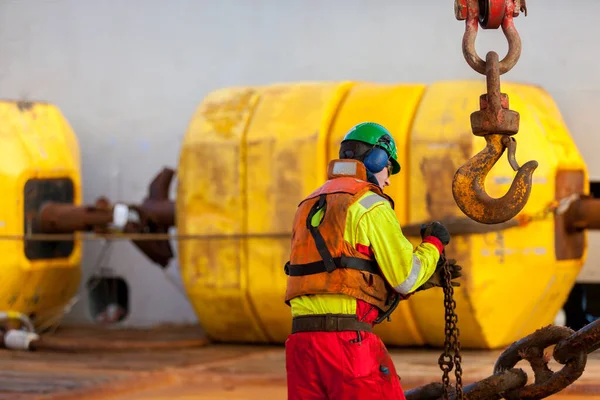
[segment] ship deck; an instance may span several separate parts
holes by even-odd
[[[124,400],[259,399],[286,399],[285,354],[283,346],[214,344],[203,345],[203,333],[198,326],[183,326],[128,330],[91,327],[64,326],[51,335],[51,340],[61,346],[62,350],[23,352],[0,350],[0,400],[48,400],[101,399]],[[441,373],[437,361],[441,350],[391,348],[390,352],[406,390],[431,382],[441,382]],[[600,399],[600,351],[589,355],[585,372],[576,382],[562,392],[548,398],[559,399]],[[501,351],[468,351],[463,351],[463,385],[488,377]],[[518,363],[532,379],[531,370]],[[130,350],[128,344],[138,346],[136,350]],[[550,364],[555,370],[561,367],[557,364]]]

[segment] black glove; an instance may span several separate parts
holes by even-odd
[[[427,236],[433,236],[437,238],[441,241],[444,246],[447,246],[450,241],[450,235],[447,229],[439,222],[436,221],[428,224],[422,224],[421,226],[420,233],[423,240]]]
[[[444,258],[440,256],[440,260],[436,266],[436,270],[429,280],[427,281],[417,289],[414,291],[420,291],[429,289],[435,287],[444,287],[445,278],[444,265]],[[462,268],[461,266],[457,264],[455,259],[447,259],[451,274],[451,284],[453,287],[457,287],[461,286],[459,282],[452,281],[455,279],[457,279],[462,276],[461,272]]]

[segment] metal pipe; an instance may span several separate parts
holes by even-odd
[[[113,351],[117,352],[128,351],[153,351],[197,348],[209,345],[210,341],[205,337],[171,340],[108,340],[89,338],[58,338],[50,336],[45,337],[41,337],[34,333],[17,330],[9,330],[5,332],[0,330],[0,348],[4,348],[16,350],[43,351],[57,351],[71,353],[89,352],[98,351],[102,352]]]
[[[587,196],[581,196],[579,199],[573,202],[565,213],[565,224],[568,232],[574,232],[587,229],[596,230],[600,229],[600,199]]]
[[[32,233],[72,233],[78,231],[90,231],[107,228],[109,224],[116,223],[115,219],[120,219],[121,213],[106,198],[100,198],[93,207],[86,205],[80,206],[67,203],[47,202],[40,208],[39,212],[33,219]],[[119,205],[123,208],[138,211],[142,228],[147,228],[151,224],[167,229],[175,225],[175,203],[168,199],[169,187],[174,175],[175,171],[166,167],[154,179],[150,185],[148,197],[140,205]],[[118,221],[124,225],[129,217],[124,214],[125,221]]]
[[[77,206],[72,204],[64,203],[49,202],[42,206],[39,215],[39,228],[41,233],[71,233],[77,231],[91,231],[96,227],[105,226],[109,224],[113,221],[113,215],[112,208],[108,208],[104,209],[91,206]]]

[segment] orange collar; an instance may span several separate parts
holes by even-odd
[[[351,159],[335,159],[329,162],[327,173],[327,178],[328,180],[336,178],[345,177],[352,177],[363,181],[367,181],[367,174],[366,169],[363,163],[359,161]]]

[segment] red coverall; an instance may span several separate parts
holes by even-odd
[[[286,364],[288,380],[288,400],[341,399],[378,399],[401,400],[405,399],[401,385],[394,366],[386,348],[378,336],[370,332],[360,332],[362,340],[358,342],[358,332],[300,332],[289,336],[286,342]],[[377,311],[370,305],[358,299],[357,304],[358,319],[371,323],[377,318]]]

